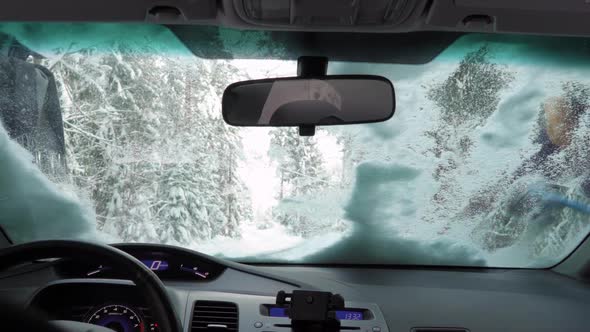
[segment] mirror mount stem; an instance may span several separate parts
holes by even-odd
[[[322,77],[327,75],[328,59],[327,57],[311,56],[302,56],[298,58],[297,67],[297,76],[303,78]],[[315,126],[311,125],[307,125],[305,126],[299,126],[299,136],[315,136]]]
[[[303,78],[322,77],[327,75],[328,59],[327,57],[311,56],[302,56],[298,58],[297,67],[297,76]]]
[[[301,125],[303,126],[299,126],[299,136],[314,136],[315,134],[315,132],[316,126],[312,125]]]

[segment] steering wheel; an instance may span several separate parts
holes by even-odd
[[[0,250],[0,271],[12,266],[41,259],[56,258],[66,258],[83,260],[87,261],[91,259],[129,273],[130,280],[134,282],[139,291],[150,306],[154,317],[160,326],[161,331],[168,332],[182,332],[181,324],[174,310],[173,304],[168,296],[164,285],[154,273],[138,260],[132,256],[120,250],[110,246],[86,242],[59,240],[49,240],[20,244]],[[54,326],[59,324],[58,329],[70,331],[104,331],[96,328],[96,326],[83,323],[60,321],[52,326],[47,326],[46,331],[55,331]]]

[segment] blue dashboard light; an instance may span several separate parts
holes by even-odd
[[[362,311],[346,310],[337,310],[336,313],[336,317],[340,320],[364,320],[364,316]],[[269,316],[274,317],[288,317],[286,312],[286,308],[276,307],[269,307]]]
[[[357,311],[353,311],[346,310],[342,311],[336,311],[336,317],[340,320],[362,320],[364,319],[363,314],[363,312]]]
[[[167,261],[161,260],[157,260],[150,259],[146,260],[141,260],[141,262],[153,271],[164,271],[168,269],[169,265]]]
[[[269,312],[269,316],[274,317],[288,317],[285,308],[275,307],[271,307]]]

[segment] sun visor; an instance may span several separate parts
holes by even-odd
[[[438,31],[442,30],[472,32],[546,34],[568,36],[590,36],[590,26],[587,21],[590,13],[590,6],[589,1],[573,0],[538,0],[534,1],[526,0],[441,0],[433,2],[429,10],[423,29]]]
[[[189,50],[199,57],[204,58],[226,59],[230,58],[241,59],[266,59],[295,60],[302,56],[318,56],[327,57],[332,61],[414,64],[423,64],[431,61],[462,35],[461,33],[445,32],[421,32],[390,34],[378,33],[299,32],[291,31],[274,31],[236,30],[213,27],[179,25],[167,26]]]

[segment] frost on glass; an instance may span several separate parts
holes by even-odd
[[[580,54],[579,40],[551,38],[470,35],[459,39],[431,63],[417,66],[367,63],[330,63],[331,74],[372,74],[388,76],[396,86],[397,108],[395,116],[386,123],[320,128],[315,137],[299,137],[295,128],[236,128],[225,125],[221,119],[220,98],[226,85],[240,80],[296,75],[296,61],[264,60],[265,56],[280,57],[289,51],[268,33],[202,28],[214,39],[194,39],[188,48],[164,27],[138,25],[2,24],[2,61],[10,62],[20,54],[9,51],[14,43],[33,53],[21,60],[53,78],[34,85],[39,92],[21,94],[40,97],[52,81],[63,119],[64,151],[57,153],[58,163],[49,158],[47,139],[34,137],[25,143],[6,129],[0,132],[8,158],[2,160],[2,190],[7,200],[0,198],[3,215],[2,224],[18,242],[50,238],[79,238],[111,242],[148,242],[174,244],[233,259],[251,261],[375,264],[473,265],[542,267],[555,264],[573,250],[589,231],[590,83],[586,56]],[[23,119],[2,112],[3,125],[11,129],[8,120]],[[249,59],[233,58],[236,53]]]

